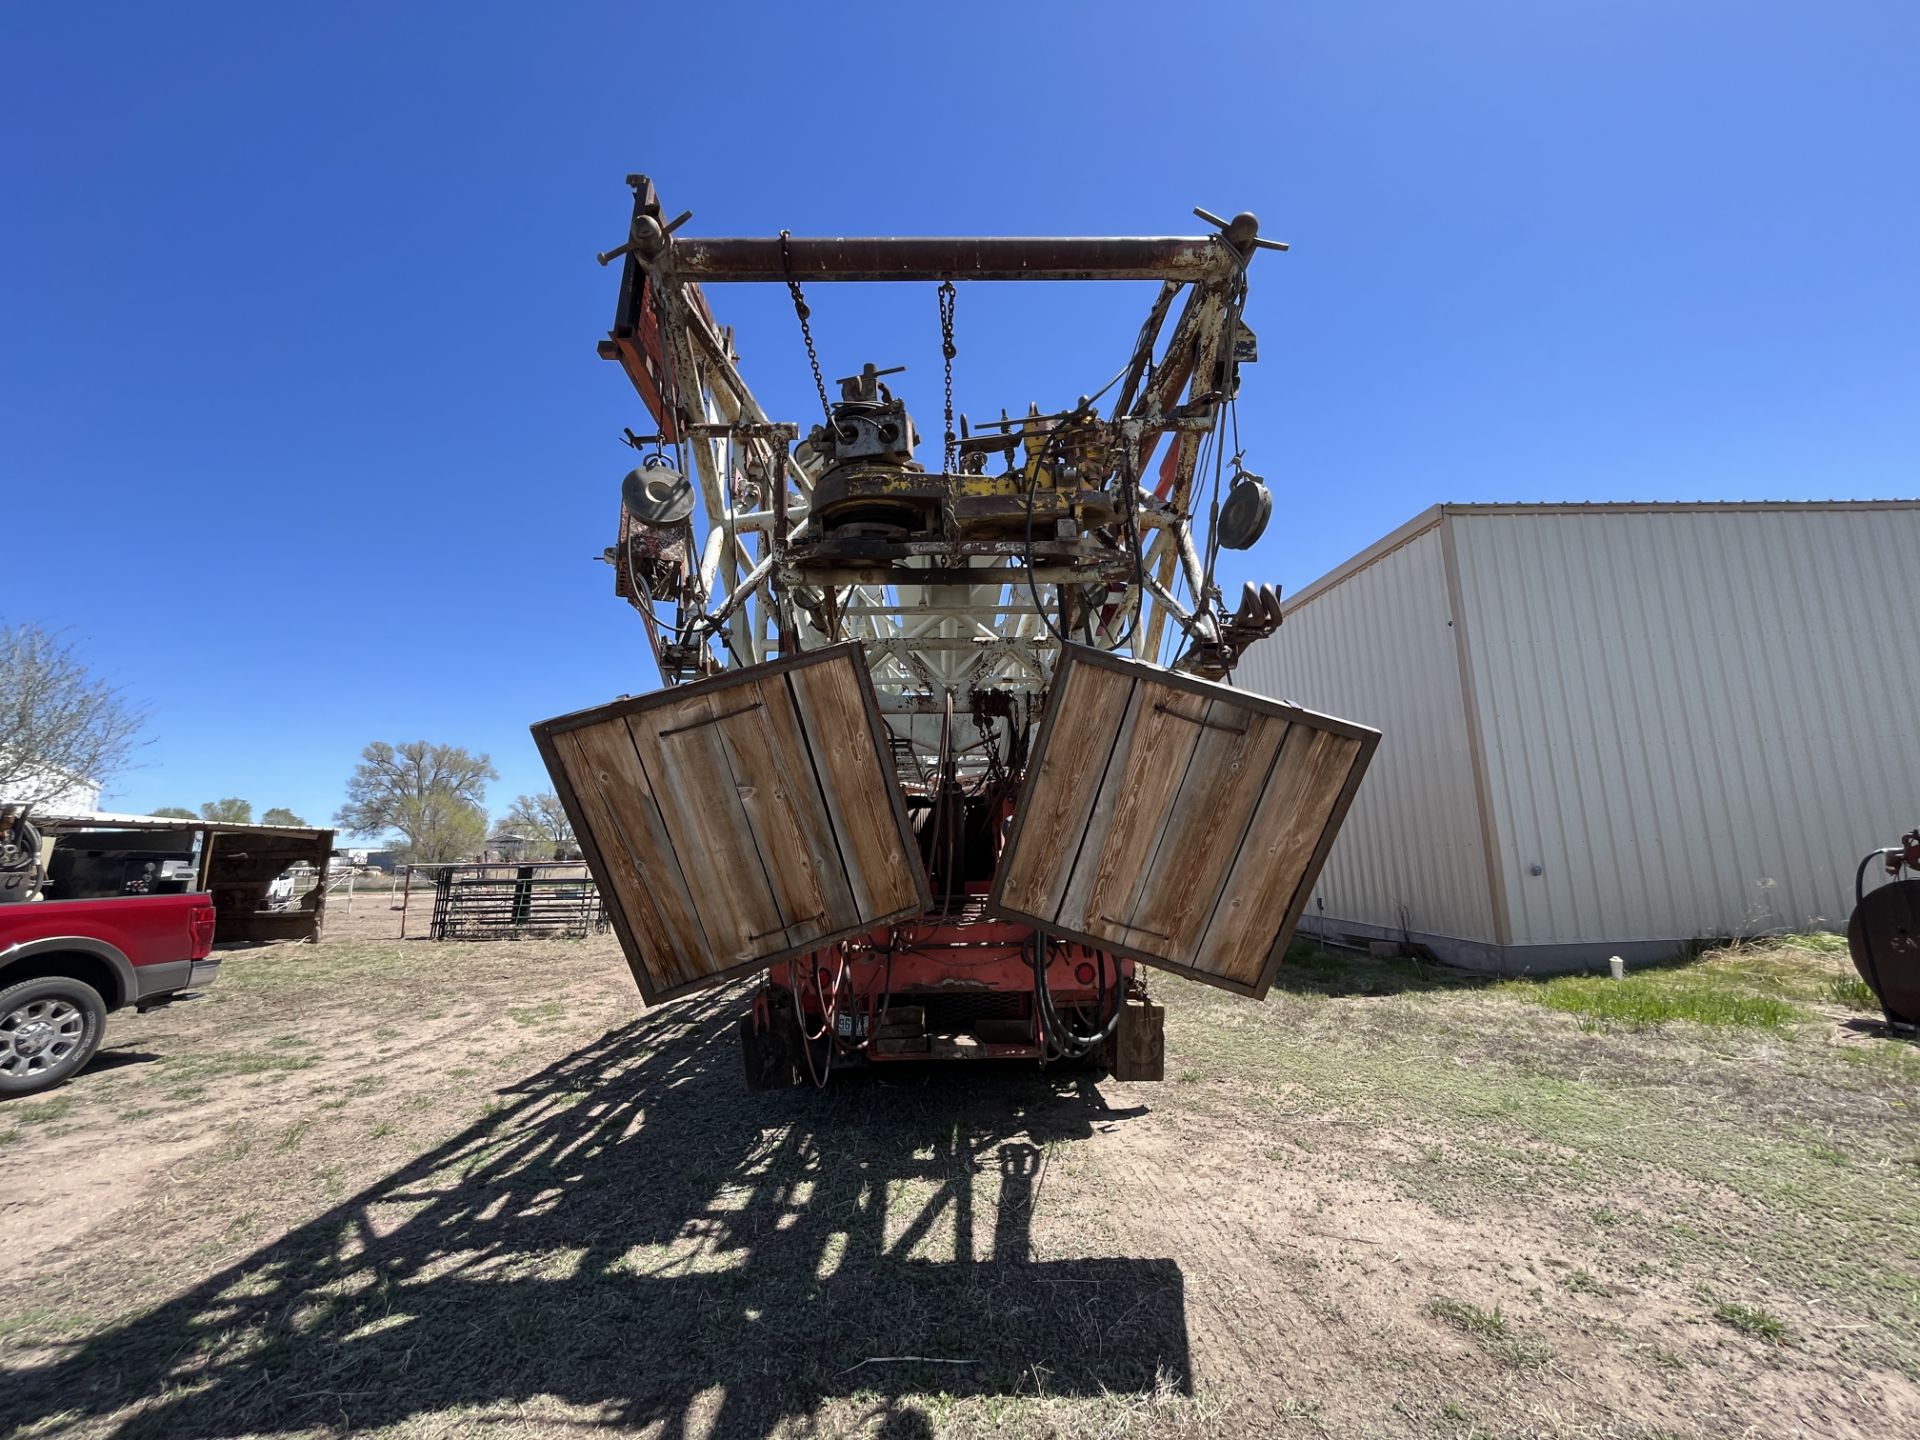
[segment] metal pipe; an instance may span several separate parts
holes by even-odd
[[[772,573],[775,560],[770,556],[761,561],[733,587],[722,605],[705,618],[715,631],[723,627],[739,608]]]
[[[1225,241],[1210,237],[884,237],[792,238],[786,243],[793,277],[801,281],[1044,280],[1094,280],[1223,281],[1237,274],[1242,263]],[[666,252],[666,269],[676,280],[706,282],[780,282],[789,274],[779,237],[733,237],[729,238],[675,238]]]
[[[712,595],[722,557],[726,539],[726,531],[717,525],[708,534],[699,564],[698,579],[698,591],[702,601]]]

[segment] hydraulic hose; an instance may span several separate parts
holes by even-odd
[[[1051,943],[1043,933],[1036,931],[1033,954],[1036,1003],[1044,1044],[1061,1058],[1072,1059],[1081,1058],[1114,1034],[1123,1004],[1122,986],[1117,960],[1115,966],[1111,1012],[1096,1031],[1088,1033],[1078,1031],[1061,1016],[1053,1000],[1048,975],[1048,950]],[[1108,1008],[1106,976],[1107,956],[1096,951],[1096,1017]]]

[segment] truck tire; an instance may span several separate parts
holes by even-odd
[[[25,981],[0,990],[0,1098],[36,1093],[64,1083],[93,1057],[104,1036],[107,1009],[100,995],[89,985],[67,977],[49,977]]]

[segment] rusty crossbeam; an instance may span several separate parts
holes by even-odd
[[[793,276],[801,281],[1052,280],[1101,280],[1224,281],[1237,273],[1243,262],[1226,240],[1209,237],[923,237],[793,238],[788,242]],[[708,283],[783,281],[787,275],[780,238],[675,238],[671,241],[669,266],[675,279]]]

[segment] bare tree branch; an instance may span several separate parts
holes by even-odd
[[[12,626],[0,625],[0,795],[25,804],[38,804],[79,782],[104,782],[126,769],[138,734],[149,717],[146,711],[129,705],[121,691],[90,673],[60,634],[27,622]]]
[[[537,794],[517,796],[502,822],[506,827],[538,837],[544,848],[551,851],[551,858],[568,858],[578,849],[571,823],[557,795],[551,791]]]

